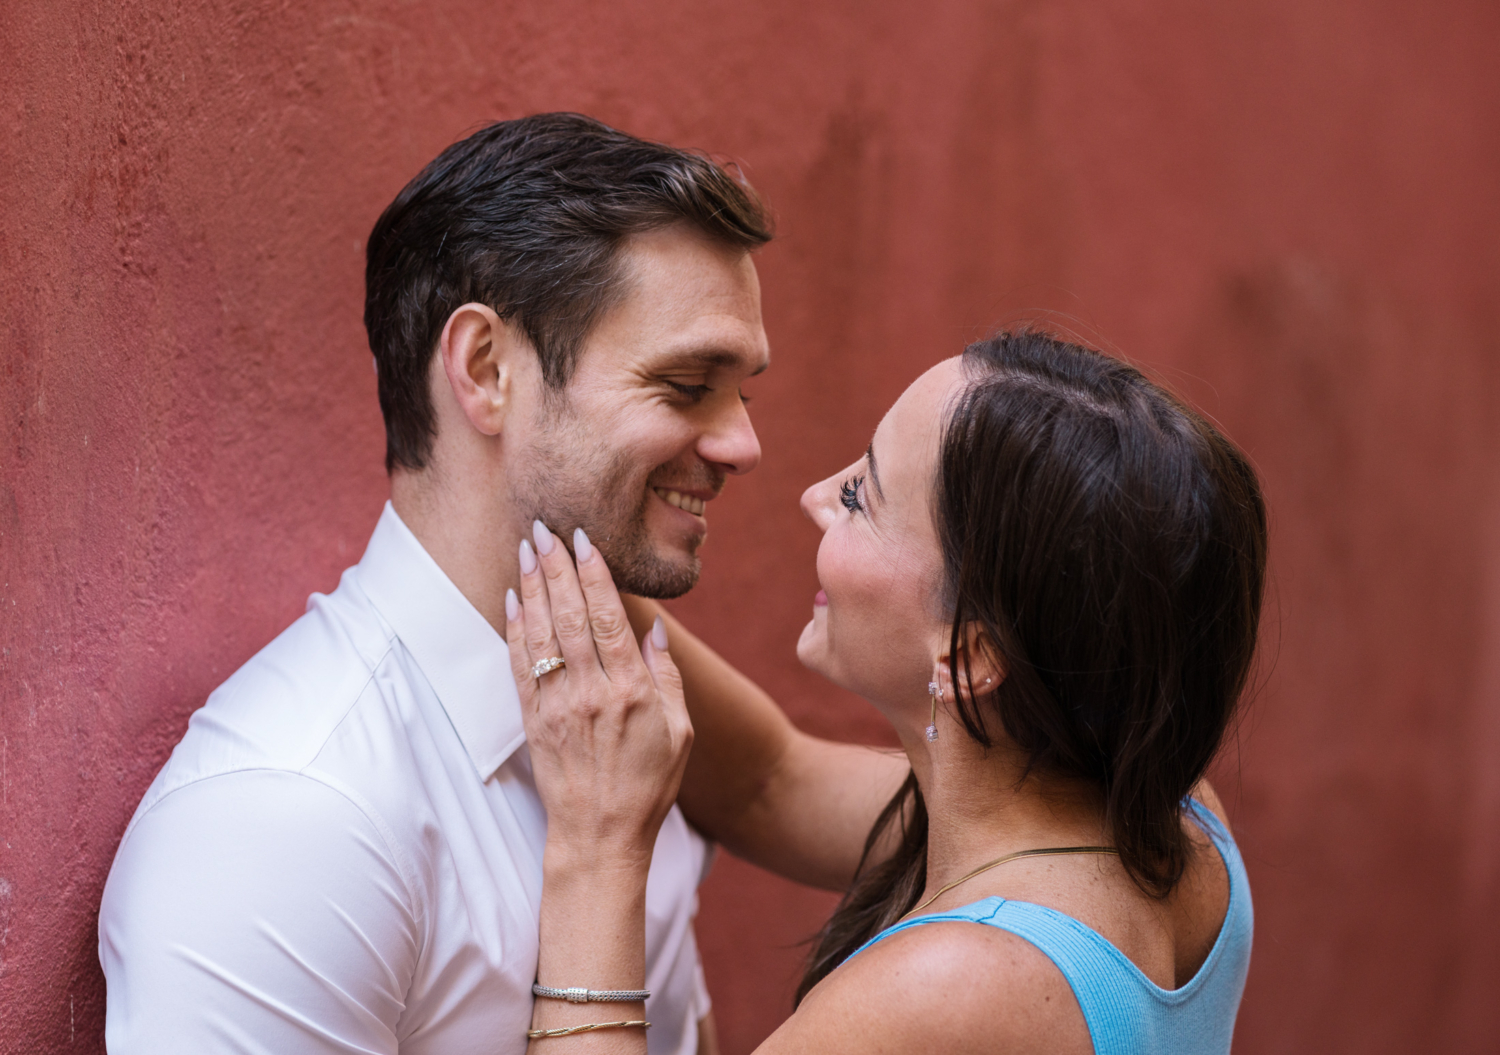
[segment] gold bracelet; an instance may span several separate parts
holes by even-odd
[[[548,1029],[536,1029],[528,1030],[526,1034],[528,1039],[535,1039],[559,1037],[602,1029],[635,1027],[644,1029],[650,1027],[651,1023],[643,1020],[624,1021],[593,1023],[564,1028]]]

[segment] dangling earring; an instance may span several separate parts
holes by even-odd
[[[941,689],[937,681],[931,681],[928,687],[931,700],[931,714],[930,723],[925,730],[927,742],[935,742],[938,738],[938,730],[936,724],[936,710],[941,697]]]

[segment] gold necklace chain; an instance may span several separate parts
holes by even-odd
[[[1110,847],[1096,846],[1078,846],[1034,849],[1010,853],[977,868],[958,879],[946,885],[906,914],[903,919],[921,911],[947,892],[984,872],[1017,859],[1027,857],[1072,855],[1077,854],[1118,855],[1118,850]]]

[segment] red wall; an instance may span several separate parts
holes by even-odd
[[[0,16],[0,339],[0,1053],[100,1051],[104,992],[95,954],[95,909],[115,844],[140,794],[205,695],[356,559],[384,498],[381,430],[360,319],[363,238],[385,202],[439,149],[483,120],[560,107],[587,111],[635,132],[738,157],[778,210],[783,237],[760,262],[776,364],[756,393],[766,461],[719,504],[704,583],[679,609],[731,657],[768,683],[803,725],[834,736],[879,736],[870,712],[796,668],[791,648],[813,588],[814,534],[794,508],[801,487],[853,457],[888,402],[924,367],[1002,320],[1049,308],[1198,399],[1256,458],[1273,504],[1275,579],[1262,688],[1220,773],[1255,881],[1259,933],[1237,1041],[1240,1052],[1491,1052],[1500,1023],[1500,630],[1500,151],[1499,8],[1491,1],[1238,0],[1234,3],[818,0],[591,2],[217,0],[195,5],[9,0]],[[729,1053],[745,1052],[783,1016],[799,949],[830,902],[723,859],[704,893],[702,940]]]

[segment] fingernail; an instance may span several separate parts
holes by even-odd
[[[523,538],[520,543],[519,552],[519,560],[521,568],[523,574],[531,574],[537,569],[537,562],[536,557],[528,541]]]
[[[585,563],[591,559],[593,552],[593,548],[583,529],[579,526],[575,531],[573,539],[575,555],[578,563]]]
[[[537,551],[543,556],[551,554],[554,543],[553,535],[539,519],[533,522],[533,536],[535,540]]]
[[[513,621],[518,617],[520,610],[518,599],[513,589],[507,589],[505,600],[505,607],[507,619]]]
[[[668,638],[666,628],[664,622],[659,615],[655,621],[651,633],[652,644],[659,651],[666,651],[668,647]]]

